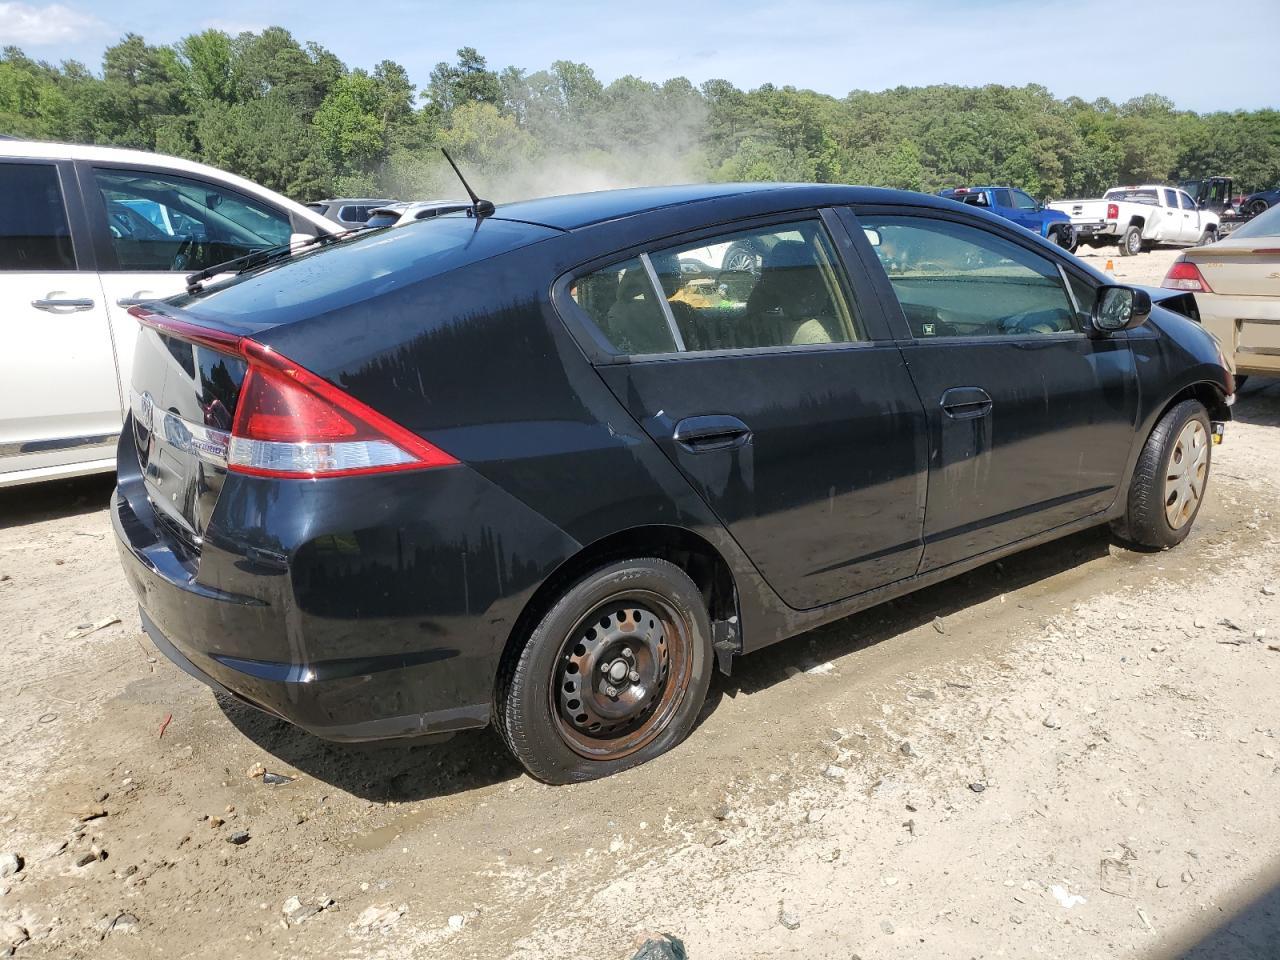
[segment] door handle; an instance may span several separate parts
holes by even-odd
[[[146,297],[121,297],[116,300],[117,305],[121,307],[130,307],[154,300],[158,298],[154,296],[148,296]]]
[[[989,414],[993,406],[992,398],[985,390],[975,387],[959,387],[947,389],[942,396],[940,404],[944,411],[950,418],[958,420],[977,419]]]
[[[752,435],[750,428],[738,418],[726,415],[707,415],[684,418],[676,424],[673,434],[673,441],[690,453],[700,453],[732,449],[742,446],[750,442]]]
[[[49,312],[65,311],[70,312],[78,312],[92,309],[94,305],[94,300],[87,298],[69,298],[65,299],[51,298],[43,298],[30,301],[33,308]]]

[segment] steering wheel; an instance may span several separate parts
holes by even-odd
[[[203,262],[205,258],[204,244],[196,240],[188,234],[182,241],[176,251],[172,263],[172,270],[181,271],[193,269],[199,263]]]
[[[999,327],[1000,331],[1006,333],[1021,333],[1050,334],[1059,332],[1056,327],[1034,313],[1024,312],[1001,320]]]

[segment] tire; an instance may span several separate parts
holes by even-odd
[[[1163,416],[1147,439],[1131,479],[1126,514],[1112,526],[1118,536],[1139,547],[1160,550],[1176,546],[1188,535],[1204,499],[1212,459],[1212,431],[1207,411],[1199,401],[1187,400],[1176,405]]]
[[[496,693],[496,725],[508,748],[532,776],[551,785],[594,780],[645,763],[681,742],[692,729],[708,692],[713,666],[710,619],[701,592],[684,571],[661,558],[637,558],[610,564],[588,574],[568,587],[530,632],[524,646],[509,661]]]
[[[1121,256],[1134,256],[1142,251],[1142,237],[1140,228],[1131,225],[1122,233],[1119,244],[1119,251]]]
[[[1217,233],[1213,228],[1206,228],[1197,242],[1195,246],[1205,246],[1210,244],[1216,242],[1218,238]]]
[[[1064,225],[1052,229],[1049,238],[1055,245],[1070,252],[1074,252],[1078,244],[1075,235],[1075,230],[1069,225]]]
[[[1251,217],[1257,216],[1264,212],[1268,209],[1269,205],[1266,200],[1258,199],[1249,204],[1247,211]]]
[[[761,269],[761,257],[759,251],[749,244],[739,242],[731,245],[726,251],[722,261],[722,271],[740,271],[758,275]]]

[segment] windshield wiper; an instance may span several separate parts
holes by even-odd
[[[330,234],[322,234],[311,238],[299,244],[288,243],[257,251],[215,264],[186,276],[187,294],[195,294],[201,291],[203,282],[220,274],[234,271],[240,274],[291,256],[298,251],[315,246],[322,246],[361,231],[357,228]]]

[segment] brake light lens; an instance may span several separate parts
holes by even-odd
[[[249,368],[241,387],[227,449],[227,470],[238,473],[279,478],[312,479],[433,468],[458,464],[452,456],[277,352],[251,339],[210,330],[135,307],[129,310],[140,322],[163,333],[236,354],[246,360]]]
[[[1106,219],[1113,220],[1118,219],[1119,213],[1119,208],[1117,204],[1113,203],[1108,203],[1106,211]]]
[[[1213,292],[1203,275],[1195,263],[1181,260],[1173,264],[1163,281],[1162,286],[1171,289],[1209,293]]]

